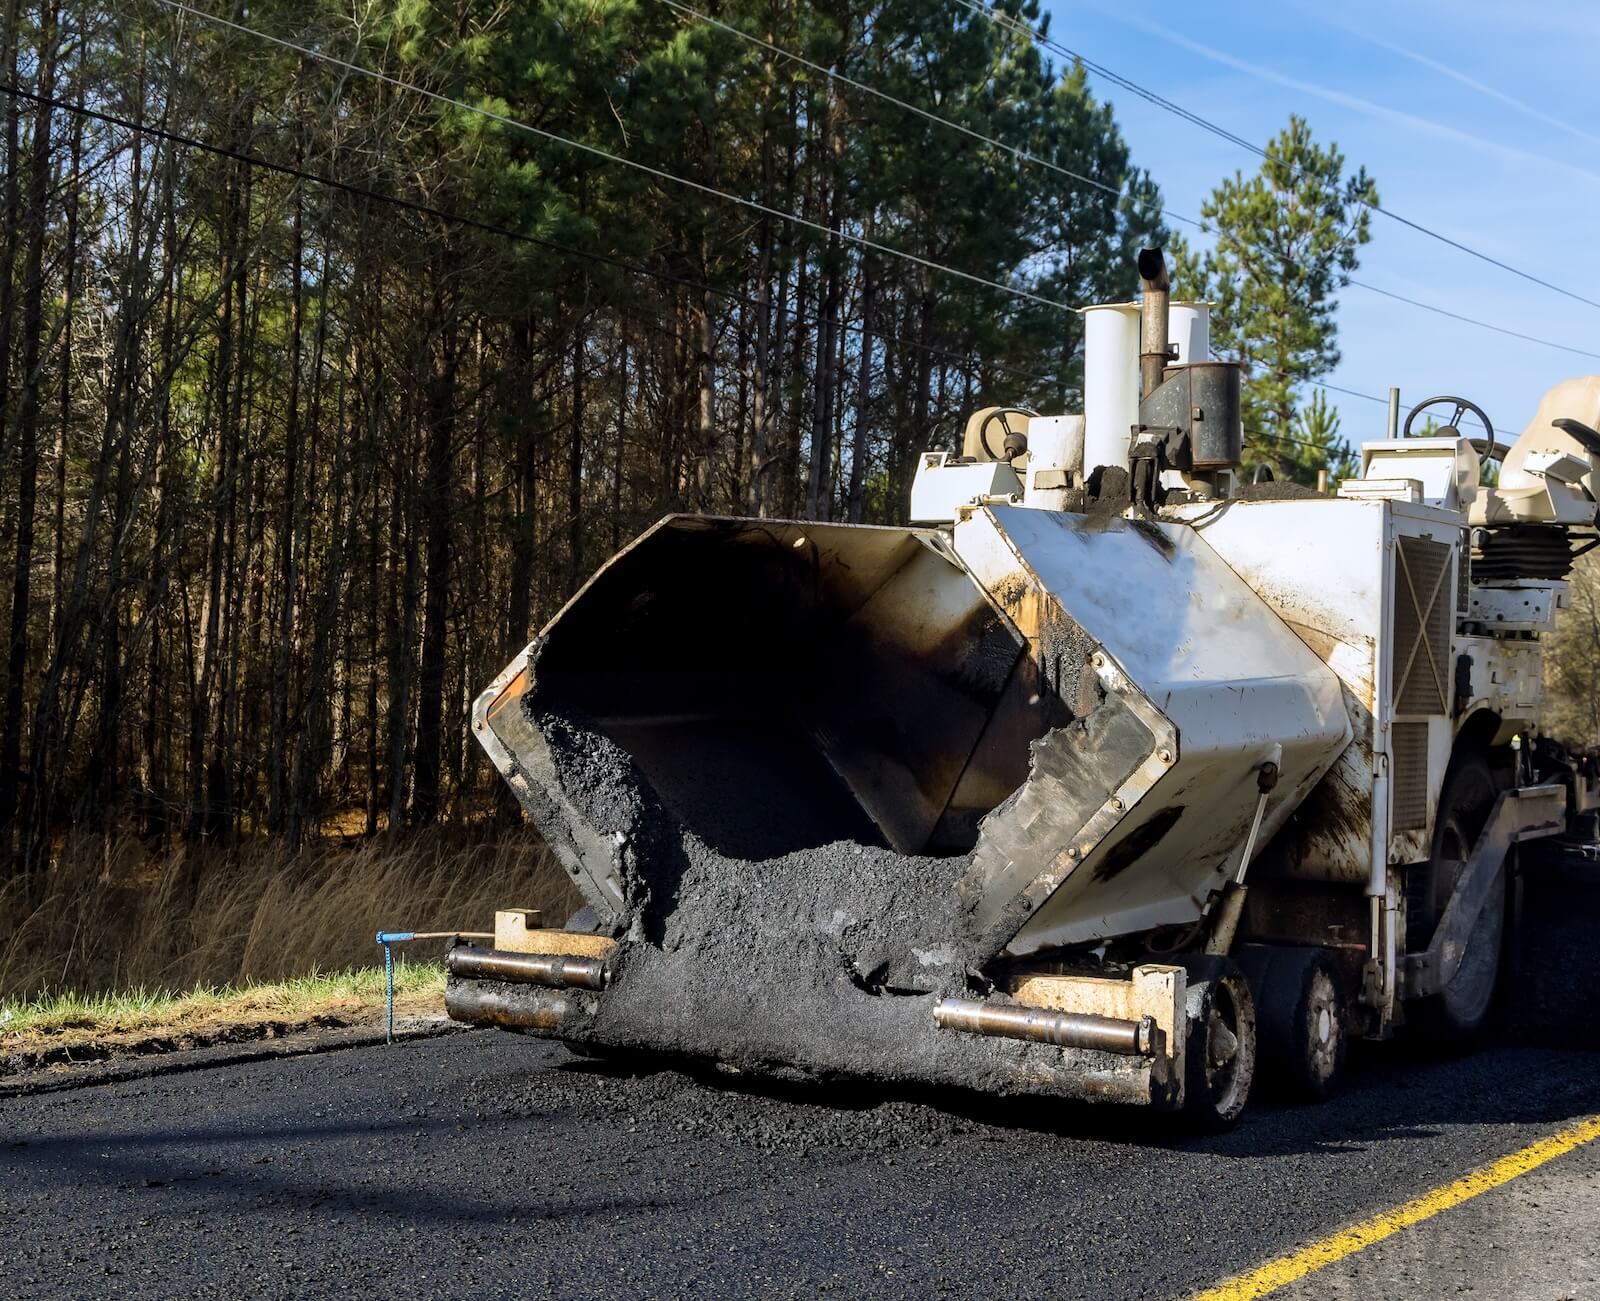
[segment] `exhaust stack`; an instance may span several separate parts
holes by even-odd
[[[1162,250],[1158,248],[1147,248],[1140,251],[1137,261],[1142,290],[1140,363],[1141,397],[1148,397],[1162,382],[1164,370],[1170,360],[1168,352],[1170,281]]]

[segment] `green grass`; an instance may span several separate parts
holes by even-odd
[[[142,989],[86,994],[67,992],[48,994],[33,999],[0,1001],[0,1041],[66,1036],[95,1038],[119,1034],[191,1030],[204,1025],[279,1020],[294,1021],[329,1015],[354,1015],[383,1005],[385,984],[383,969],[361,968],[334,973],[314,973],[274,983],[204,988],[180,994]],[[441,965],[425,962],[397,962],[395,969],[396,1002],[442,1001],[444,973]]]

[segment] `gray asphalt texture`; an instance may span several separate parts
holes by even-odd
[[[1512,1010],[1517,1032],[1470,1056],[1441,1060],[1392,1044],[1363,1051],[1346,1094],[1319,1108],[1256,1105],[1228,1136],[1189,1138],[1143,1113],[1041,1102],[826,1086],[780,1087],[731,1076],[628,1070],[574,1059],[556,1044],[490,1031],[227,1066],[0,1101],[0,1290],[9,1296],[608,1296],[1009,1295],[1116,1298],[1181,1296],[1428,1189],[1600,1109],[1595,887],[1543,903],[1566,988],[1587,991],[1577,1001],[1538,1000],[1565,1014],[1539,1021]],[[1456,1293],[1479,1236],[1438,1237],[1451,1266],[1429,1287],[1427,1237],[1410,1240],[1405,1294]],[[1536,1248],[1546,1258],[1600,1225],[1563,1223]],[[1363,1295],[1397,1294],[1376,1278]],[[1313,1277],[1295,1295],[1320,1295]]]

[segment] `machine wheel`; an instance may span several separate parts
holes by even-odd
[[[1248,983],[1237,965],[1226,958],[1204,956],[1182,959],[1188,974],[1185,1059],[1185,1116],[1197,1128],[1214,1133],[1232,1127],[1246,1106],[1255,1072],[1257,1051],[1256,1012]]]
[[[1337,967],[1324,950],[1313,947],[1244,945],[1237,958],[1255,998],[1260,1071],[1263,1082],[1288,1099],[1307,1102],[1323,1101],[1336,1092],[1343,1077],[1348,1035],[1348,1009],[1344,985]]]
[[[1501,793],[1486,758],[1474,752],[1455,762],[1441,792],[1430,861],[1422,870],[1412,869],[1417,881],[1408,890],[1408,945],[1419,950],[1427,945],[1449,901],[1457,880]],[[1506,928],[1506,889],[1493,891],[1483,906],[1456,975],[1440,993],[1410,1002],[1407,1017],[1429,1038],[1448,1045],[1464,1045],[1481,1032],[1489,1020],[1497,988]]]

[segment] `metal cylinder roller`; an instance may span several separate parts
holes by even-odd
[[[464,981],[452,981],[447,986],[445,1003],[447,1015],[453,1020],[467,1024],[489,1026],[542,1035],[558,1035],[586,1024],[591,1015],[566,994],[538,988],[508,989],[502,984],[482,984]]]
[[[992,1037],[1016,1038],[1071,1048],[1096,1050],[1131,1056],[1154,1053],[1154,1021],[1148,1017],[1135,1021],[1082,1013],[1060,1012],[1028,1007],[990,1004],[976,1001],[946,998],[935,1004],[934,1017],[939,1028]]]
[[[599,991],[607,984],[607,968],[601,959],[555,954],[534,954],[456,946],[447,955],[447,970],[453,975],[465,978],[531,983],[555,988],[580,988]]]

